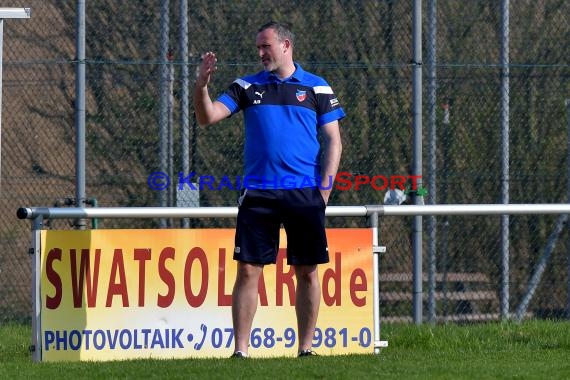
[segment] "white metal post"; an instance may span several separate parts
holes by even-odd
[[[31,247],[29,252],[32,257],[32,300],[33,304],[32,309],[32,347],[31,345],[32,358],[34,362],[40,362],[42,359],[43,346],[41,332],[42,329],[41,324],[41,262],[41,233],[44,219],[42,215],[32,220],[32,238]]]
[[[380,290],[379,288],[380,266],[379,262],[381,254],[385,252],[386,246],[379,246],[378,211],[373,211],[369,218],[371,223],[372,235],[373,261],[373,305],[374,303],[373,315],[374,331],[373,329],[374,339],[374,353],[379,355],[381,347],[382,348],[388,347],[388,341],[382,341],[381,338],[380,304]]]

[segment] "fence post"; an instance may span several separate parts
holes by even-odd
[[[509,204],[509,71],[509,0],[503,0],[501,8],[501,116],[501,166],[502,170],[501,187],[501,202],[504,204]],[[509,265],[509,215],[501,215],[501,286],[500,309],[501,319],[506,320],[509,316],[509,296],[510,292],[509,287]]]
[[[570,98],[565,100],[567,116],[567,173],[567,202],[570,203]],[[570,243],[567,239],[567,295],[566,306],[565,311],[567,319],[570,319]]]
[[[417,183],[417,189],[422,188],[422,75],[422,35],[421,31],[422,19],[422,0],[415,0],[413,4],[413,51],[412,66],[413,74],[412,79],[413,93],[412,97],[413,131],[413,155],[412,174],[418,178]],[[420,215],[415,215],[412,222],[413,278],[413,319],[416,324],[422,324],[423,301],[422,278],[422,237],[423,232],[422,223],[423,217]],[[423,201],[422,197],[417,195],[417,193],[413,193],[412,197],[415,205],[421,205]]]
[[[86,17],[86,7],[85,0],[77,0],[76,31],[76,55],[75,72],[76,76],[75,80],[76,84],[75,95],[75,117],[76,141],[76,207],[84,208],[86,204],[86,147],[85,143],[86,135],[86,97],[85,93],[86,85]],[[78,219],[73,222],[76,229],[86,229],[86,219]]]
[[[169,0],[161,0],[160,5],[160,54],[159,63],[160,67],[159,94],[160,99],[159,118],[159,133],[160,139],[159,164],[160,170],[164,173],[168,173],[168,125],[169,117],[168,112],[169,90],[169,65],[167,60],[169,55]],[[168,202],[167,191],[158,191],[160,207],[164,207],[168,206]],[[160,226],[164,228],[168,226],[168,221],[164,218],[160,218]]]
[[[437,104],[436,53],[437,33],[436,0],[428,0],[428,19],[427,54],[428,88],[427,92],[428,98],[428,184],[428,194],[429,204],[436,204],[436,179],[437,157],[437,131],[436,116]],[[437,246],[437,218],[431,214],[428,218],[428,253],[427,257],[428,277],[428,300],[427,304],[428,314],[428,320],[431,324],[436,322],[436,303],[435,298],[436,280],[435,278],[437,270],[436,260]]]
[[[179,27],[180,41],[181,81],[181,94],[180,98],[181,108],[180,116],[181,120],[181,143],[182,147],[181,152],[182,170],[185,176],[190,173],[189,152],[190,137],[189,128],[190,123],[189,114],[189,69],[188,65],[189,61],[188,34],[188,0],[180,0],[180,25]],[[188,218],[181,220],[181,227],[186,228],[190,227],[190,222]]]

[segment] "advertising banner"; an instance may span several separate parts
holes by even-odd
[[[233,351],[233,334],[231,314],[231,295],[236,272],[236,263],[233,259],[234,229],[166,229],[162,230],[127,230],[41,231],[41,308],[39,328],[41,332],[41,361],[116,360],[151,358],[229,357]],[[374,333],[373,328],[372,233],[370,229],[328,229],[330,263],[319,266],[322,295],[318,323],[313,342],[314,349],[321,355],[372,353],[374,349]],[[294,292],[295,280],[293,269],[286,264],[286,236],[282,230],[279,258],[276,265],[267,265],[260,280],[258,306],[251,333],[249,353],[251,357],[295,356],[298,347]]]

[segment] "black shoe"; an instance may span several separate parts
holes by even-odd
[[[305,349],[307,350],[303,350],[298,353],[298,357],[319,356],[316,353],[310,349]]]
[[[246,353],[239,351],[237,351],[233,353],[230,358],[245,359],[248,357]]]

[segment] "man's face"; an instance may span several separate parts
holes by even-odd
[[[278,39],[276,31],[270,28],[258,33],[256,40],[256,44],[259,56],[266,72],[275,72],[280,68],[284,60],[285,46],[285,41],[281,42]]]

